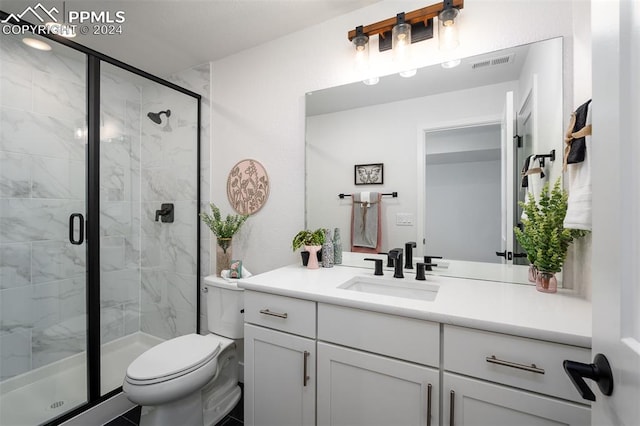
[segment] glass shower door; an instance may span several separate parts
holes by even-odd
[[[84,228],[86,205],[86,177],[87,63],[85,54],[42,38],[52,49],[47,51],[37,50],[24,44],[21,36],[2,35],[0,45],[0,425],[41,424],[87,402],[86,345],[86,279],[87,261]]]
[[[197,316],[197,231],[198,209],[197,185],[198,179],[198,99],[164,85],[102,61],[100,68],[100,341],[101,352],[100,373],[102,395],[121,386],[128,366],[142,352],[165,340],[195,331]]]

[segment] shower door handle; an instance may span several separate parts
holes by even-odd
[[[85,223],[83,215],[79,213],[72,213],[69,218],[69,240],[71,244],[77,245],[81,245],[84,241],[84,233]],[[79,239],[75,240],[75,218],[79,218],[79,233],[78,238]]]

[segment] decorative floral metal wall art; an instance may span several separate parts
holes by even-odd
[[[229,202],[234,210],[240,214],[249,215],[253,214],[260,210],[267,201],[269,194],[269,178],[262,164],[255,160],[251,159],[245,159],[237,163],[230,171],[227,182],[227,194]]]

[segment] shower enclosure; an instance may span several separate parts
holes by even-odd
[[[51,45],[51,51],[36,50],[22,43],[23,36],[2,34],[0,50],[0,425],[56,424],[119,392],[127,365],[140,353],[165,339],[198,331],[199,305],[199,159],[200,95],[70,42],[61,42],[30,35]]]

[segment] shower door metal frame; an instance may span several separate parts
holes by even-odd
[[[87,261],[86,299],[87,321],[87,403],[49,421],[46,425],[58,425],[109,399],[123,391],[121,386],[101,396],[101,376],[100,295],[100,172],[100,63],[105,62],[194,98],[197,102],[197,155],[196,180],[197,208],[198,214],[201,206],[201,175],[200,171],[201,159],[201,95],[161,78],[63,37],[51,34],[36,34],[39,36],[64,45],[85,54],[87,58],[87,171],[86,179],[87,185],[86,227]],[[198,217],[196,224],[196,333],[200,333],[200,263],[201,259],[200,248],[200,221]],[[10,21],[17,25],[27,25],[31,28],[38,28],[30,22],[20,19]],[[0,9],[0,20],[6,20],[10,15]]]

